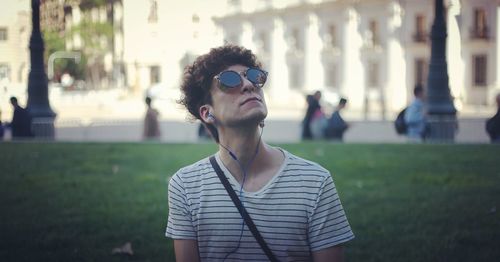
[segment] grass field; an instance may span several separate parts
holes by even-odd
[[[0,261],[174,261],[172,242],[164,236],[168,211],[167,200],[167,179],[178,169],[215,151],[215,145],[167,144],[0,143]],[[500,147],[488,145],[377,145],[305,143],[279,146],[295,154],[318,162],[331,171],[356,238],[346,246],[346,261],[500,261],[500,151]],[[111,249],[131,241],[134,256],[111,255]]]

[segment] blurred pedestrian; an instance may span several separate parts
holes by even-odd
[[[417,85],[414,89],[414,99],[405,111],[404,115],[404,119],[407,126],[407,136],[410,142],[422,142],[425,137],[427,121],[426,123],[426,115],[424,107],[424,90],[421,85]]]
[[[159,119],[159,111],[152,107],[151,102],[152,104],[152,100],[150,97],[146,97],[145,101],[147,108],[147,109],[144,120],[144,130],[143,135],[144,139],[159,139],[161,135],[161,134],[158,117]]]
[[[317,132],[313,133],[313,130],[311,129],[313,120],[319,120],[323,114],[321,108],[320,101],[322,95],[320,91],[316,91],[313,95],[307,95],[306,98],[307,106],[306,113],[302,122],[302,140],[310,140],[318,136]],[[317,131],[317,129],[314,130]],[[316,123],[319,124],[321,123]]]
[[[263,91],[267,78],[267,72],[261,69],[256,57],[251,51],[239,46],[225,45],[197,58],[193,64],[186,67],[181,87],[183,96],[181,102],[192,116],[200,120],[208,127],[218,147],[217,152],[177,171],[168,182],[169,211],[166,235],[173,239],[176,261],[277,261],[276,256],[281,261],[343,261],[343,243],[354,238],[335,187],[331,173],[316,163],[305,160],[280,148],[269,145],[262,140],[263,122],[268,113]]]
[[[32,123],[32,119],[28,111],[24,108],[19,105],[17,98],[14,96],[10,98],[10,102],[13,108],[13,115],[11,123],[7,125],[11,130],[12,138],[15,139],[33,137],[33,135],[31,127]]]
[[[1,119],[1,110],[0,113],[0,141],[2,141],[4,137],[4,126]]]
[[[495,115],[491,118],[486,121],[486,125],[485,127],[488,134],[492,143],[500,143],[500,92],[496,97],[497,111]]]
[[[73,89],[74,78],[72,77],[68,71],[66,71],[62,74],[61,79],[61,84],[65,90],[69,90]]]
[[[325,132],[325,137],[328,139],[339,141],[343,141],[343,136],[345,132],[349,127],[349,124],[345,121],[341,115],[341,111],[346,107],[347,99],[343,98],[341,98],[335,110],[332,114],[328,120],[328,123]]]

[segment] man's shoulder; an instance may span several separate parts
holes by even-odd
[[[300,168],[300,170],[304,170],[313,171],[319,175],[330,176],[330,172],[322,166],[321,165],[317,163],[298,156],[288,152],[286,152],[286,155],[288,159],[288,163],[289,169],[292,168]]]
[[[174,177],[179,177],[177,178],[183,179],[193,177],[199,177],[200,174],[203,174],[212,171],[212,167],[209,161],[209,160],[208,156],[194,163],[184,167],[180,168],[174,175]]]

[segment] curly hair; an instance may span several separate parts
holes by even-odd
[[[219,142],[218,136],[216,128],[212,125],[203,121],[199,113],[199,108],[206,104],[212,104],[212,99],[210,94],[210,90],[213,78],[225,68],[230,66],[239,64],[249,67],[260,67],[260,63],[252,51],[243,47],[230,44],[211,49],[209,53],[199,56],[193,63],[185,68],[182,82],[180,87],[182,94],[181,98],[178,102],[185,107],[194,119],[198,119],[202,121],[204,125],[208,128],[216,142]]]

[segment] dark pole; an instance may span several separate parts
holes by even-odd
[[[447,29],[444,14],[444,7],[443,0],[435,0],[435,17],[432,28],[431,35],[431,59],[429,67],[427,99],[429,127],[430,128],[428,136],[429,141],[433,142],[454,142],[457,124],[456,117],[457,112],[453,103],[449,87],[449,81],[447,69],[446,52],[446,47]]]
[[[48,81],[44,64],[44,44],[40,28],[40,0],[31,0],[32,12],[32,32],[29,45],[30,53],[30,60],[31,66],[28,81],[28,97],[27,108],[33,119],[32,128],[36,138],[37,137],[54,138],[55,135],[54,122],[56,115],[52,110],[49,103],[48,90]]]

